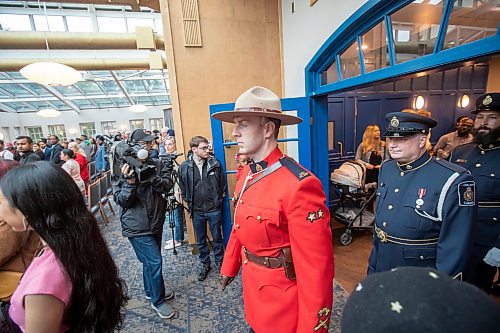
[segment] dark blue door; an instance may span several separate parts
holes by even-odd
[[[281,128],[280,133],[279,145],[283,152],[292,157],[305,167],[310,170],[312,165],[311,154],[311,137],[310,114],[309,99],[303,97],[299,98],[286,98],[281,100],[283,111],[288,114],[295,115],[303,119],[302,123],[298,125],[287,126]],[[225,244],[228,241],[232,226],[234,209],[230,200],[233,196],[236,179],[236,170],[235,155],[239,149],[231,134],[233,125],[229,123],[225,123],[211,118],[211,123],[214,153],[222,165],[225,173],[228,184],[228,191],[225,198],[223,208],[223,232]],[[228,103],[226,104],[218,104],[210,106],[210,115],[216,112],[234,110],[234,103]]]

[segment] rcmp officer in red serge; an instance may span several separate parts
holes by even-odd
[[[232,132],[242,153],[253,159],[245,166],[235,188],[235,215],[233,227],[226,250],[221,270],[221,283],[224,289],[242,268],[243,294],[246,320],[252,328],[251,332],[263,333],[320,332],[327,332],[332,308],[334,267],[329,211],[325,204],[326,198],[320,182],[313,174],[282,153],[276,144],[280,125],[300,124],[301,118],[283,114],[278,96],[268,89],[256,86],[246,91],[237,99],[234,111],[219,112],[211,115],[216,119],[236,124]]]
[[[465,275],[465,280],[476,285],[487,292],[491,292],[491,285],[500,263],[500,93],[489,93],[478,98],[475,110],[471,113],[476,114],[475,124],[473,131],[476,137],[475,142],[457,147],[452,153],[450,161],[470,170],[476,182],[476,196],[478,208],[476,223],[474,225],[473,254]]]
[[[382,165],[378,184],[372,253],[369,259],[368,274],[376,272],[386,271],[401,266],[422,266],[435,268],[454,277],[461,278],[471,249],[471,229],[476,210],[475,203],[475,184],[471,175],[466,169],[441,159],[432,157],[426,152],[426,136],[430,129],[438,124],[434,119],[416,114],[403,112],[395,112],[385,115],[389,124],[385,135],[388,139],[388,147],[392,160],[386,162]]]

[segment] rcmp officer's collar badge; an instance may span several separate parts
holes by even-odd
[[[390,122],[390,126],[393,127],[398,127],[400,123],[397,117],[395,116],[393,116]]]
[[[250,164],[250,168],[253,173],[259,172],[267,168],[268,166],[268,162],[266,161],[261,161],[259,162],[255,162]]]
[[[489,95],[488,95],[483,99],[482,104],[486,106],[492,103],[492,101],[493,101],[491,96]]]

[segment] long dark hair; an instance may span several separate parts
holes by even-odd
[[[127,299],[125,282],[119,276],[118,270],[93,215],[86,208],[83,197],[76,184],[68,174],[58,167],[44,161],[34,162],[10,170],[0,181],[0,188],[10,205],[19,209],[26,218],[28,223],[49,246],[65,269],[72,283],[72,291],[70,301],[64,315],[63,322],[68,326],[70,332],[111,332],[122,327]]]

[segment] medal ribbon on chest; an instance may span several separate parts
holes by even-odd
[[[424,197],[426,193],[426,189],[420,188],[418,191],[418,199],[416,201],[417,208],[420,208],[424,203],[423,197]]]

